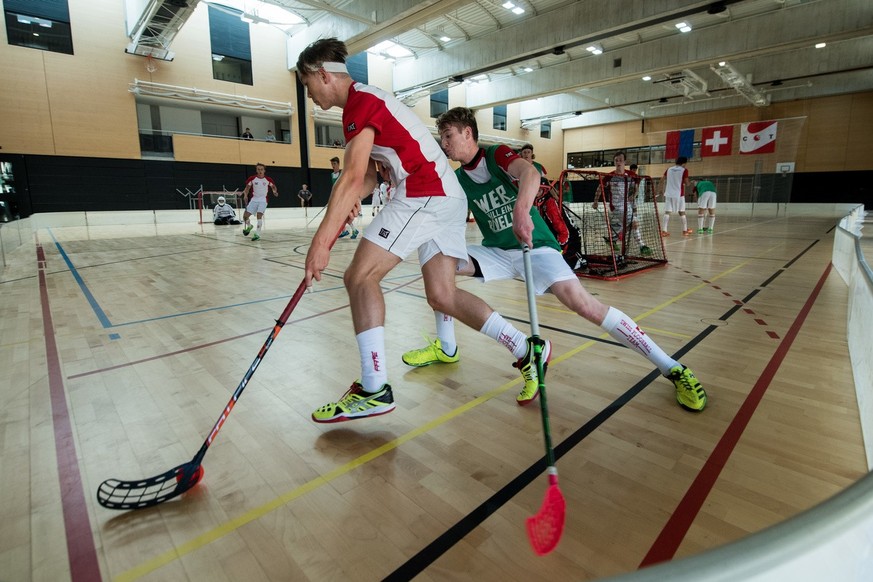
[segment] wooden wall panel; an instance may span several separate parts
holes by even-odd
[[[173,139],[173,148],[176,161],[204,162],[238,164],[245,163],[241,161],[240,148],[241,140],[203,137],[179,134],[174,134]]]
[[[734,146],[735,155],[727,157],[712,157],[693,162],[693,172],[697,175],[744,174],[755,172],[755,161],[761,160],[764,173],[774,173],[777,162],[795,162],[796,172],[814,172],[870,169],[871,164],[865,155],[858,153],[869,151],[873,145],[873,136],[867,128],[873,127],[873,92],[776,104],[766,108],[746,107],[680,116],[647,119],[644,124],[645,132],[640,133],[640,122],[634,121],[585,128],[569,129],[564,132],[565,154],[582,151],[665,144],[667,130],[696,129],[695,141],[700,141],[700,128],[721,125],[735,125]],[[740,138],[739,123],[772,120],[779,121],[776,153],[763,155],[736,155]],[[650,175],[661,175],[670,163],[651,165],[643,169]]]

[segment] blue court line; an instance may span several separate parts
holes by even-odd
[[[113,327],[105,313],[99,305],[80,275],[60,244],[55,237],[50,227],[48,231],[54,242],[61,256],[67,265],[71,273],[78,284],[84,295],[90,304],[96,316],[104,328],[109,328]]]

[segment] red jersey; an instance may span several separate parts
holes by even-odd
[[[462,199],[466,197],[446,157],[429,131],[412,110],[388,93],[378,88],[355,82],[350,88],[347,102],[343,110],[343,131],[347,143],[365,127],[374,128],[375,135],[371,158],[390,170],[392,185],[392,197],[411,197],[444,196]]]

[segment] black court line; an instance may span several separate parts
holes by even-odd
[[[541,477],[548,467],[547,459],[543,456],[502,488],[412,557],[383,579],[387,581],[402,581],[409,580],[421,573],[430,565],[470,533],[504,505],[537,479]],[[650,384],[661,375],[657,369],[652,371],[554,448],[556,460],[560,459],[580,443]],[[712,333],[721,326],[710,325],[671,355],[674,359],[679,360]],[[725,321],[742,306],[738,305],[733,307],[720,317],[719,321]],[[744,302],[753,297],[775,277],[770,277],[767,281],[749,294]],[[792,263],[820,241],[817,240],[788,263]]]

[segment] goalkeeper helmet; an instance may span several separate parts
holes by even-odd
[[[224,205],[226,201],[224,196],[220,196],[217,201],[219,205]]]

